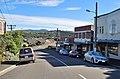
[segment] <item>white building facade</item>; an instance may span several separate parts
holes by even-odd
[[[98,19],[97,28],[97,39],[99,48],[101,48],[101,49],[107,57],[114,59],[116,59],[120,60],[120,9],[118,9],[116,10],[111,12],[103,15],[98,16],[97,21]]]

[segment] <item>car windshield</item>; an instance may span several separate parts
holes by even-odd
[[[24,49],[20,49],[20,54],[23,54],[32,53],[32,52],[31,48],[26,48]]]
[[[66,51],[64,48],[63,51]]]
[[[99,52],[93,52],[92,51],[93,55],[102,56],[104,56]]]

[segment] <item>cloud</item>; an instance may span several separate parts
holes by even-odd
[[[66,10],[72,10],[70,11],[76,10],[80,10],[82,8],[78,7],[70,7],[65,9]]]
[[[57,6],[65,1],[63,0],[6,0],[6,2],[16,4],[28,4],[40,6]],[[2,0],[2,2],[3,2],[3,1]]]
[[[15,15],[11,14],[13,21],[15,22],[11,24],[14,24],[19,25],[19,29],[21,27],[22,29],[22,26],[24,30],[24,26],[26,28],[47,28],[49,30],[50,29],[54,29],[58,28],[64,30],[72,30],[73,32],[74,28],[74,27],[78,26],[87,25],[91,23],[83,21],[71,19],[61,18],[57,18],[47,17],[43,17],[29,16],[19,15]],[[6,16],[7,20],[7,24],[10,24],[11,22],[11,18],[10,20],[9,14],[3,14]]]
[[[57,6],[61,3],[65,1],[63,0],[45,0],[47,1],[42,1],[38,3],[39,5],[46,6]]]

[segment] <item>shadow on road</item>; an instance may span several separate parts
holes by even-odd
[[[109,76],[105,79],[119,79],[120,77],[120,70],[116,69],[116,70],[109,71],[104,73],[106,75],[107,75]]]
[[[103,64],[92,64],[88,62],[84,62],[82,58],[73,58],[66,56],[62,56],[58,54],[55,50],[56,49],[42,49],[40,50],[35,50],[35,52],[43,52],[47,54],[39,54],[41,53],[37,54],[35,54],[39,57],[37,58],[39,59],[43,59],[47,60],[48,63],[54,67],[65,67],[65,64],[64,64],[52,57],[53,56],[57,58],[65,63],[69,66],[79,66],[79,67],[83,66],[95,68],[104,69],[102,70],[106,69],[108,70],[102,73],[108,76],[106,79],[119,79],[120,77],[120,70],[115,67],[109,66],[111,65]],[[38,56],[42,56],[44,57],[40,57]],[[49,56],[48,54],[49,52]]]
[[[2,62],[1,64],[6,65],[15,65],[17,66],[21,65],[25,65],[31,62],[29,61],[24,62],[16,61],[4,61],[6,62]]]
[[[54,50],[56,49],[49,49],[45,48],[47,49],[43,49],[33,50],[36,52],[42,52],[45,54],[36,53],[37,59],[44,59],[48,61],[48,63],[49,63],[54,67],[67,66],[61,62],[59,61],[62,61],[68,65],[69,66],[80,66],[95,67],[106,68],[110,68],[112,67],[107,64],[92,64],[88,62],[84,62],[82,58],[72,58],[68,56],[61,55],[57,54],[59,53]],[[56,60],[54,57],[55,57],[58,59],[60,60]],[[55,56],[53,57],[51,56]]]
[[[4,61],[6,62],[2,62],[1,64],[10,65],[17,65],[15,64],[19,63],[19,61]]]

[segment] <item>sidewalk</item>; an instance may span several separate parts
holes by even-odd
[[[12,65],[5,65],[1,64],[0,67],[0,71],[1,71],[11,66]]]

